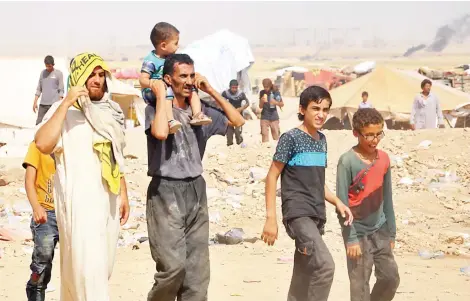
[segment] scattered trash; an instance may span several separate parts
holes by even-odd
[[[392,166],[396,166],[400,167],[404,165],[403,164],[404,162],[402,157],[396,156],[390,156],[391,162],[392,162]]]
[[[123,157],[126,159],[138,159],[138,157],[134,155],[130,154],[128,154]]]
[[[421,142],[418,146],[419,149],[429,149],[430,145],[431,147],[432,141],[428,140],[425,140]]]
[[[31,214],[33,211],[31,206],[29,202],[25,200],[24,201],[20,201],[15,203],[13,206],[13,211],[15,214],[16,215],[21,215],[24,213]]]
[[[227,198],[226,199],[227,204],[231,204],[234,209],[238,209],[241,208],[241,201],[243,200],[243,196],[239,195],[232,195]]]
[[[142,244],[143,243],[147,241],[148,241],[149,238],[147,237],[142,237],[136,240],[138,241],[138,242]]]
[[[220,212],[216,211],[217,212],[213,212],[209,213],[209,221],[215,224],[219,224],[221,221],[221,217]]]
[[[403,177],[405,178],[400,179],[399,184],[406,185],[411,185],[413,184],[413,180],[412,179],[408,177]]]
[[[127,230],[137,230],[140,226],[140,224],[138,223],[134,223],[132,224],[126,224],[122,226],[122,229]]]
[[[26,194],[26,191],[24,187],[22,187],[18,189],[19,192],[23,194]]]
[[[255,167],[251,168],[250,169],[250,178],[251,178],[256,181],[264,181],[264,180],[266,177],[268,172],[266,169]]]
[[[285,257],[280,257],[276,260],[280,263],[289,263],[294,262],[294,258],[290,256],[283,256]]]
[[[244,283],[261,283],[261,280],[243,280]]]
[[[244,195],[244,189],[243,187],[231,186],[226,189],[226,190],[229,195]]]
[[[441,251],[435,252],[431,252],[427,250],[423,250],[418,252],[419,256],[423,259],[439,259],[444,258],[445,254]]]
[[[52,285],[50,284],[49,283],[45,292],[48,293],[56,291],[56,288]]]
[[[243,141],[240,146],[242,148],[246,148],[247,146]]]
[[[206,191],[207,199],[209,200],[216,199],[221,197],[221,195],[220,191],[216,188],[207,188]]]
[[[464,274],[465,275],[470,276],[470,266],[468,266],[460,268],[460,272]]]
[[[459,181],[460,179],[455,173],[446,171],[443,177],[439,177],[439,182],[442,183],[454,183]]]
[[[245,233],[244,233],[243,229],[239,228],[233,228],[224,234],[220,234],[220,233],[216,234],[215,241],[220,244],[232,245],[239,244],[243,242],[243,237]]]
[[[27,247],[23,247],[23,249],[22,249],[25,254],[32,255],[33,253],[34,248],[33,247],[25,246]]]
[[[230,296],[235,296],[240,297],[243,295],[236,293],[231,293]]]

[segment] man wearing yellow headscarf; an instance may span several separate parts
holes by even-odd
[[[82,53],[71,60],[67,95],[62,101],[53,105],[40,124],[35,138],[36,146],[42,153],[54,155],[56,166],[54,185],[54,197],[56,204],[56,212],[60,238],[61,274],[61,301],[109,301],[108,280],[112,272],[120,225],[126,224],[129,214],[129,205],[124,175],[124,164],[123,149],[125,145],[123,128],[124,116],[118,104],[111,100],[108,89],[112,83],[109,69],[101,57],[92,53]]]

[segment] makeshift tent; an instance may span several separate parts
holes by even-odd
[[[335,89],[330,92],[333,100],[330,115],[342,120],[346,112],[351,119],[353,113],[357,110],[359,104],[362,100],[361,95],[363,91],[369,92],[369,100],[374,107],[381,112],[385,119],[392,119],[396,121],[409,121],[412,106],[414,98],[421,90],[420,86],[422,80],[427,78],[415,72],[405,71],[379,66],[374,71]],[[441,107],[444,113],[451,112],[459,106],[470,101],[470,95],[439,83],[433,83],[432,92],[436,94],[440,100]]]
[[[200,40],[193,42],[180,52],[190,55],[195,63],[195,70],[207,78],[211,85],[220,93],[229,88],[229,82],[233,79],[238,79],[241,90],[246,93],[251,93],[251,85],[248,74],[248,70],[254,62],[254,57],[247,39],[227,30],[221,30]],[[202,93],[201,97],[205,97]]]

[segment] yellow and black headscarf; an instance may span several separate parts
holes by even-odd
[[[104,70],[110,75],[111,74],[110,70],[105,62],[102,57],[96,54],[92,53],[85,52],[76,56],[71,60],[70,65],[70,74],[68,80],[67,88],[68,90],[73,86],[84,86],[88,78],[92,73],[95,68],[99,66]]]

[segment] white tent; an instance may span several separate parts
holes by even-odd
[[[192,43],[180,52],[190,55],[194,61],[196,71],[206,77],[213,87],[220,93],[229,88],[229,81],[236,78],[239,82],[240,88],[243,92],[251,94],[251,84],[248,75],[248,70],[254,62],[254,57],[247,39],[227,30],[221,30]]]

